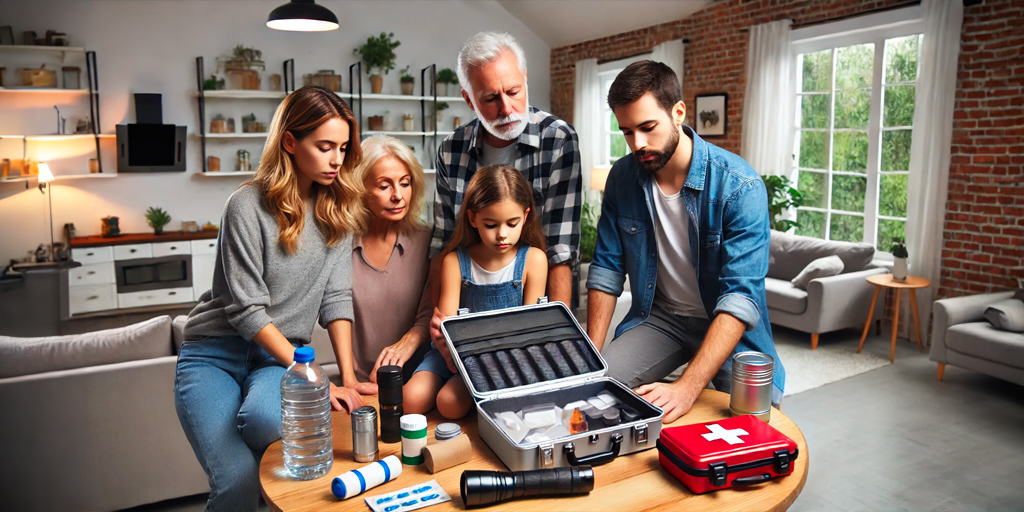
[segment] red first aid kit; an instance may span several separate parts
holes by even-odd
[[[799,457],[796,442],[753,415],[744,415],[707,423],[665,428],[661,431],[657,444],[660,464],[671,474],[686,485],[693,492],[699,494],[735,486],[757,484],[792,472],[792,463]]]

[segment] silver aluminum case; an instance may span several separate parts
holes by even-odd
[[[459,355],[447,328],[452,323],[490,318],[498,321],[503,317],[526,311],[560,308],[575,327],[577,334],[587,341],[602,369],[595,372],[500,390],[484,392],[476,390],[468,376],[461,357],[452,357],[458,371],[476,402],[479,435],[510,470],[517,471],[570,466],[564,447],[571,442],[575,456],[579,458],[611,451],[613,434],[622,434],[619,456],[655,447],[662,425],[663,411],[640,397],[622,383],[606,375],[607,364],[569,309],[559,301],[449,317],[441,323],[440,329],[452,354]],[[631,405],[639,411],[647,410],[653,417],[643,417],[636,421],[589,431],[550,442],[516,445],[483,408],[505,399],[599,383],[619,390],[618,396],[627,395],[635,400]]]

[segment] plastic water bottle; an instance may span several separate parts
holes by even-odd
[[[288,368],[281,380],[282,416],[282,435],[284,467],[292,477],[301,480],[310,480],[325,475],[333,465],[333,448],[331,430],[331,410],[328,378],[314,360],[314,350],[310,347],[300,347],[294,351],[294,361]]]

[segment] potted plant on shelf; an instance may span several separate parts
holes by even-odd
[[[769,199],[770,228],[777,231],[785,232],[795,227],[800,227],[799,223],[795,220],[779,218],[783,213],[791,208],[798,208],[804,204],[804,196],[794,187],[792,182],[785,176],[766,175],[762,177]]]
[[[149,207],[145,215],[148,223],[154,230],[154,235],[163,235],[163,227],[171,221],[171,216],[161,208],[157,207]]]
[[[436,96],[448,96],[448,84],[455,84],[459,82],[456,74],[451,68],[444,68],[437,73],[435,81]]]
[[[227,75],[227,81],[230,89],[259,90],[261,86],[260,72],[265,70],[265,64],[260,50],[253,48],[247,48],[238,44],[232,51],[232,55],[228,57],[222,57],[218,59],[222,65]]]
[[[400,80],[402,93],[404,95],[412,95],[414,91],[415,78],[410,74],[409,70],[410,66],[407,66],[401,70],[401,76]]]
[[[442,112],[450,107],[447,102],[438,102],[436,106],[436,131],[444,131],[443,121],[443,117]]]
[[[370,74],[371,90],[373,94],[378,94],[382,91],[383,79],[380,73],[386,74],[395,67],[396,56],[393,50],[400,45],[399,41],[391,39],[395,34],[382,32],[379,37],[370,36],[364,44],[355,49],[353,53],[359,54],[363,62],[367,67]]]
[[[894,266],[892,271],[893,279],[900,281],[905,281],[908,275],[908,267],[907,262],[908,254],[904,239],[900,238],[895,239],[891,247],[891,252],[894,257]]]
[[[384,115],[376,115],[374,116],[368,116],[367,121],[369,131],[381,131],[384,126]]]

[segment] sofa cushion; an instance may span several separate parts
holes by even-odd
[[[807,304],[807,292],[795,286],[789,281],[771,278],[765,278],[766,303],[769,308],[784,311],[795,314],[801,314],[806,310]]]
[[[958,352],[1017,368],[1024,368],[1024,334],[1014,333],[997,329],[985,321],[953,325],[948,329],[945,340],[947,347]]]
[[[833,255],[814,260],[805,267],[796,277],[791,280],[792,284],[798,288],[805,290],[812,279],[833,276],[843,273],[844,263],[838,256]]]
[[[139,323],[120,328],[75,335],[28,338],[0,336],[0,378],[30,375],[48,372],[168,356],[172,355],[171,318],[165,315]]]
[[[180,315],[175,317],[172,323],[172,338],[174,346],[174,355],[178,354],[184,341],[183,331],[188,318],[188,315]]]
[[[789,234],[772,230],[771,235],[768,276],[789,281],[796,277],[808,264],[817,259],[833,255],[839,256],[844,265],[843,273],[856,272],[868,268],[873,258],[875,250],[870,244],[830,241],[815,238]]]
[[[989,306],[984,313],[985,318],[996,328],[1005,331],[1020,333],[1024,333],[1024,302],[1014,298],[999,301]]]

